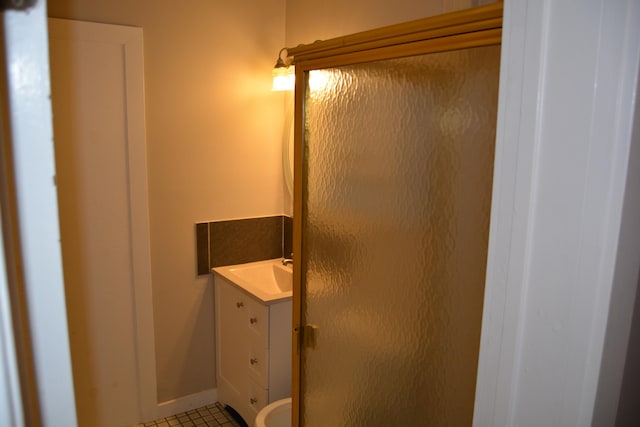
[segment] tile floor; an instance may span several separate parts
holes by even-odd
[[[213,426],[236,427],[241,427],[224,408],[221,404],[216,402],[216,403],[158,420],[136,425],[132,427],[196,427]]]

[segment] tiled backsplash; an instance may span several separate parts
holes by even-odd
[[[292,250],[292,218],[284,216],[267,217],[196,223],[197,271],[199,275],[210,273],[211,268],[226,265],[231,265],[283,257],[290,257]]]

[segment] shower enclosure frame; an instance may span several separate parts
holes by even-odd
[[[501,44],[502,32],[503,2],[502,1],[489,5],[417,20],[300,46],[288,50],[295,62],[296,78],[294,127],[294,191],[293,254],[302,254],[303,237],[302,232],[304,178],[303,173],[304,103],[307,86],[307,73],[312,70],[418,55]],[[303,322],[302,302],[305,296],[302,283],[305,266],[302,257],[298,256],[294,265],[293,290],[292,401],[292,419],[294,427],[300,425],[302,347],[309,337],[304,337],[305,326]]]

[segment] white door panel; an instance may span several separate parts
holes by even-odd
[[[142,32],[139,28],[50,19],[52,95],[61,232],[70,339],[79,425],[122,426],[152,419],[155,406],[155,368],[149,264],[142,65]]]

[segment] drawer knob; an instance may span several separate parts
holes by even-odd
[[[258,321],[259,320],[255,317],[251,317],[253,318],[250,318],[250,323],[252,324],[256,324]]]
[[[243,302],[237,302],[236,304],[237,308],[240,308],[244,306]]]
[[[258,400],[257,399],[252,397],[251,399],[250,397],[250,404],[252,405],[256,404]]]
[[[253,365],[257,364],[258,362],[257,358],[251,358],[250,360],[250,364]]]

